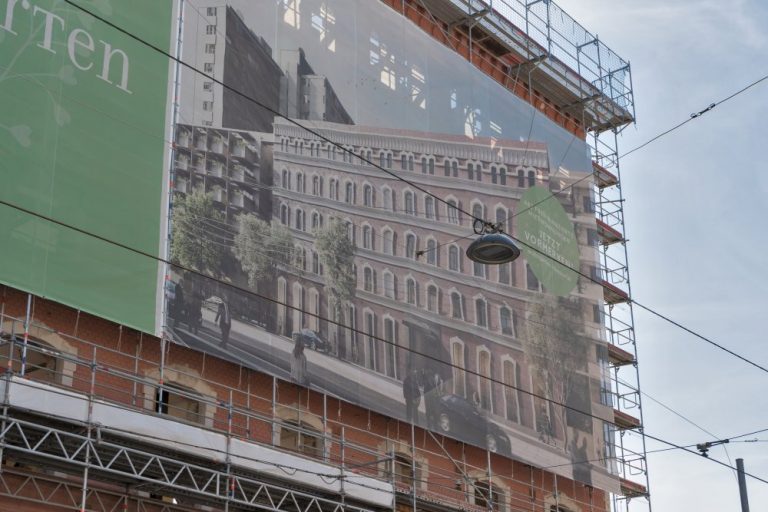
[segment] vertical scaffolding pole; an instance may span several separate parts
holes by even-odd
[[[639,371],[636,364],[632,365],[635,371],[636,397],[636,401],[639,412],[640,428],[642,450],[641,465],[641,469],[644,473],[646,494],[650,495],[649,477],[647,471],[646,455],[647,451],[645,435],[642,435],[644,427],[644,420],[641,396],[640,378]],[[621,185],[621,174],[620,161],[618,157],[618,131],[614,128],[613,135],[614,148],[616,148],[616,169],[618,182],[619,208],[623,208],[623,191]],[[637,362],[637,349],[635,337],[634,320],[634,312],[631,301],[628,303],[629,313],[629,324],[632,330],[632,347],[635,360]],[[625,243],[622,243],[623,250],[624,264],[626,271],[626,280],[627,292],[632,298],[632,292],[628,269],[628,251]],[[623,210],[620,216],[621,222],[621,233],[625,234]],[[652,510],[651,502],[648,499],[648,508],[649,512]]]
[[[93,346],[92,360],[90,365],[91,375],[90,386],[88,396],[87,438],[85,458],[85,463],[83,471],[83,478],[81,500],[81,507],[80,512],[86,512],[89,475],[91,452],[91,445],[93,425],[93,406],[95,391],[95,385],[97,365],[97,347]]]
[[[28,344],[29,329],[31,313],[32,295],[28,293],[27,299],[26,312],[24,324],[23,343],[22,348],[21,361],[20,374],[23,378],[26,373],[27,352]]]
[[[233,425],[233,392],[230,388],[227,406],[227,430],[226,453],[226,457],[225,461],[226,465],[227,483],[226,481],[227,489],[226,491],[227,497],[225,504],[225,512],[229,511],[230,502],[234,498],[235,486],[235,480],[232,474],[231,452]]]

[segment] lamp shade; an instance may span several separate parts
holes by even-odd
[[[521,252],[510,236],[503,233],[487,233],[481,235],[469,245],[465,253],[469,259],[476,262],[486,264],[503,264],[515,260],[520,256]]]

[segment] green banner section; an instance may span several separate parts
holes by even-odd
[[[0,199],[153,255],[159,254],[169,74],[169,59],[64,0],[0,0]],[[155,332],[158,262],[0,204],[0,281],[147,332]],[[169,0],[80,0],[71,2],[166,50],[170,46],[173,2]]]
[[[519,238],[523,243],[522,252],[536,276],[548,291],[556,295],[567,296],[577,284],[578,274],[571,269],[579,270],[579,250],[573,224],[561,204],[548,189],[541,187],[533,187],[525,192],[520,202],[520,212],[518,220]]]

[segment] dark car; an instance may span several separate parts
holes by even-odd
[[[438,431],[450,436],[476,445],[485,447],[492,452],[511,456],[511,445],[508,437],[499,426],[491,421],[469,401],[462,397],[454,394],[448,394],[440,397],[437,403],[436,420],[436,426]]]
[[[327,352],[329,347],[326,341],[321,338],[313,330],[304,328],[299,332],[293,332],[293,339],[299,337],[306,348],[322,352]]]

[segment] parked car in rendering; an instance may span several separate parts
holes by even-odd
[[[293,333],[293,339],[300,338],[305,347],[321,352],[328,352],[329,346],[327,342],[321,338],[311,329],[303,328],[301,331]]]
[[[467,440],[473,444],[486,447],[489,451],[509,456],[511,452],[510,440],[500,427],[490,420],[476,407],[469,401],[462,397],[454,394],[448,394],[440,397],[437,403],[436,419],[438,431],[456,438]]]

